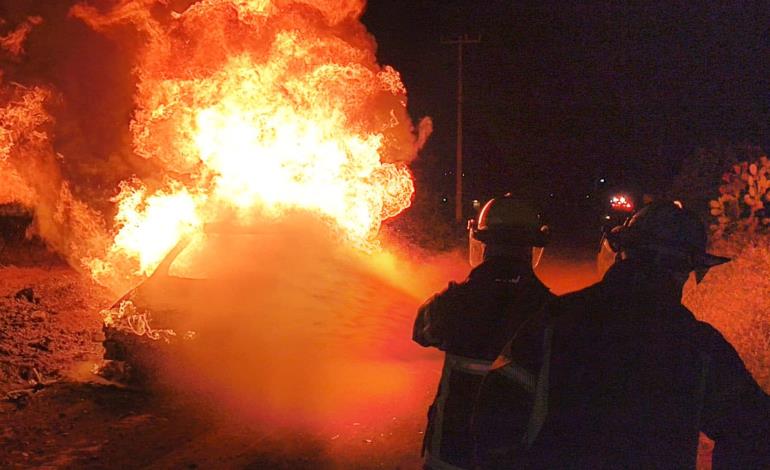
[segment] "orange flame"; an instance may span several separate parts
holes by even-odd
[[[168,183],[153,193],[138,182],[123,185],[117,201],[116,238],[106,257],[86,261],[97,279],[107,276],[128,258],[136,275],[149,274],[182,235],[200,229],[205,223],[234,213],[241,223],[251,224],[298,209],[317,213],[359,247],[371,246],[383,220],[396,215],[410,206],[414,188],[406,162],[413,158],[425,135],[416,138],[406,110],[406,91],[396,70],[376,64],[373,41],[358,21],[365,5],[361,1],[202,0],[162,23],[145,13],[150,1],[140,8],[125,0],[104,16],[90,7],[78,6],[71,12],[99,31],[129,20],[147,34],[148,43],[141,53],[136,111],[131,126],[136,154],[160,162],[167,172]]]
[[[430,120],[424,119],[416,132],[406,110],[406,91],[397,70],[376,63],[375,42],[359,21],[364,8],[364,0],[199,0],[181,13],[170,11],[169,2],[158,0],[112,0],[112,9],[98,9],[83,3],[72,8],[71,15],[86,22],[92,29],[108,34],[118,26],[133,25],[143,38],[136,53],[134,110],[130,126],[134,154],[148,162],[115,167],[116,172],[142,167],[143,176],[103,174],[107,164],[85,175],[91,183],[67,179],[86,170],[79,157],[69,146],[64,156],[57,151],[53,138],[56,132],[53,112],[67,106],[67,96],[52,85],[23,86],[16,81],[20,69],[0,70],[0,203],[17,202],[35,208],[35,230],[56,250],[87,269],[97,281],[119,290],[150,274],[180,238],[201,231],[207,222],[234,221],[240,224],[258,225],[297,210],[313,213],[356,247],[373,247],[382,222],[409,207],[415,189],[407,166],[432,130]],[[31,28],[47,26],[40,17],[32,17],[0,38],[0,46],[13,63],[21,63]],[[113,200],[117,212],[108,231],[104,224],[102,189],[103,181],[122,181]],[[4,80],[4,73],[15,73],[13,82]]]
[[[40,16],[32,16],[23,21],[16,29],[1,37],[0,38],[0,48],[1,48],[7,51],[14,57],[18,57],[24,53],[24,42],[26,41],[27,37],[34,27],[42,24],[43,20]]]
[[[44,107],[46,101],[50,99],[51,93],[43,87],[25,87],[18,84],[3,82],[2,70],[0,73],[0,204],[15,202],[30,206],[36,198],[36,192],[34,187],[13,162],[27,158],[29,153],[34,153],[47,142],[48,136],[42,129],[51,119]]]

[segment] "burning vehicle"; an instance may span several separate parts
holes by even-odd
[[[323,277],[323,272],[311,272],[314,266],[320,270],[318,263],[300,261],[309,254],[302,249],[301,233],[290,234],[287,226],[239,227],[208,224],[202,233],[181,239],[146,280],[123,296],[110,308],[104,311],[105,355],[106,363],[102,373],[108,377],[136,385],[153,385],[168,367],[166,363],[174,355],[182,355],[185,347],[201,347],[200,342],[208,344],[227,343],[250,321],[258,318],[261,328],[251,328],[254,342],[265,340],[259,333],[277,333],[279,322],[291,313],[269,302],[276,297],[274,289],[289,291],[290,286],[280,284],[290,278],[299,283]],[[291,268],[290,277],[280,275],[280,270]],[[296,286],[292,286],[296,295],[301,295]]]
[[[204,343],[213,351],[245,331],[258,334],[242,343],[269,344],[276,352],[309,338],[309,330],[294,326],[322,322],[345,306],[332,301],[330,282],[364,289],[350,280],[365,280],[333,246],[364,255],[377,249],[380,225],[410,207],[415,190],[410,165],[432,130],[428,117],[415,126],[407,111],[406,89],[397,70],[377,62],[375,40],[360,21],[366,1],[290,0],[207,0],[178,2],[118,0],[94,6],[98,2],[75,1],[59,20],[73,30],[71,49],[99,38],[108,44],[90,60],[112,79],[87,88],[37,79],[25,82],[23,66],[0,73],[0,168],[3,180],[0,201],[20,201],[33,208],[40,237],[74,267],[122,298],[104,312],[106,358],[129,365],[135,381],[150,381],[162,351],[175,350],[183,356]],[[23,63],[25,39],[48,27],[48,15],[26,21],[1,46]],[[65,152],[58,147],[57,132],[85,128]],[[78,112],[95,102],[112,118],[101,120]],[[310,230],[292,225],[298,217],[312,220]],[[281,341],[268,335],[278,322],[282,326]],[[51,53],[54,62],[72,55]],[[125,51],[121,61],[106,61]],[[98,143],[82,152],[80,146]],[[224,220],[228,229],[215,228]]]
[[[148,278],[123,296],[102,314],[104,319],[105,376],[139,386],[153,386],[170,367],[169,361],[195,360],[189,355],[210,354],[215,358],[222,345],[243,346],[250,353],[263,350],[259,357],[286,358],[282,351],[287,349],[302,350],[328,342],[339,326],[333,319],[341,320],[352,310],[348,300],[357,292],[349,289],[365,284],[369,274],[349,246],[334,246],[338,241],[321,221],[309,214],[296,214],[288,220],[259,226],[240,226],[229,224],[207,224],[201,233],[181,239]]]

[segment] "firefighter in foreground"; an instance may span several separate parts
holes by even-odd
[[[528,434],[524,434],[525,451],[511,457],[505,467],[530,468],[695,468],[699,430],[715,441],[713,468],[749,469],[770,467],[770,398],[756,383],[731,345],[711,325],[697,320],[681,303],[682,289],[692,271],[698,283],[710,268],[730,260],[706,253],[707,236],[704,224],[692,213],[669,202],[655,202],[638,212],[623,226],[614,228],[609,239],[620,258],[599,284],[560,298],[545,310],[540,321],[534,322],[507,347],[493,369],[527,354],[542,365],[538,378]]]
[[[547,288],[538,280],[533,271],[546,243],[547,229],[536,210],[527,203],[508,195],[488,201],[478,215],[478,220],[469,222],[469,241],[470,263],[474,268],[463,283],[451,283],[446,290],[432,297],[419,309],[413,332],[413,339],[422,346],[435,347],[445,352],[444,366],[437,394],[429,412],[423,450],[426,469],[439,470],[468,469],[474,467],[474,453],[471,424],[478,388],[494,359],[522,321],[541,309],[544,303],[553,297]]]

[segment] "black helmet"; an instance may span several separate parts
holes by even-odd
[[[473,237],[486,244],[506,244],[542,247],[546,245],[548,236],[548,227],[542,222],[540,214],[534,206],[522,200],[515,198],[509,193],[501,197],[493,198],[485,204],[479,213],[477,221],[471,223],[470,227]]]
[[[623,225],[614,228],[608,235],[608,241],[615,252],[634,250],[645,250],[685,260],[688,270],[702,271],[731,260],[730,259],[706,253],[708,238],[706,226],[696,214],[671,201],[662,201],[652,203],[637,212]]]

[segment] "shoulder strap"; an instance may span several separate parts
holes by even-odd
[[[527,326],[539,317],[547,314],[549,307],[554,299],[550,299],[545,302],[543,306],[535,311],[523,321],[519,325],[516,329],[511,338],[505,345],[500,353],[493,363],[490,369],[495,370],[503,367],[512,362],[512,351],[513,345]]]
[[[701,372],[699,380],[698,396],[697,397],[698,403],[695,426],[699,432],[701,429],[702,421],[701,423],[702,414],[705,404],[706,391],[708,374],[709,374],[709,369],[711,358],[706,352],[700,352],[701,366]]]
[[[553,332],[553,321],[549,320],[544,331],[542,361],[536,384],[533,407],[528,424],[526,433],[524,437],[524,443],[527,448],[531,446],[542,428],[548,413],[549,383],[550,366]]]

